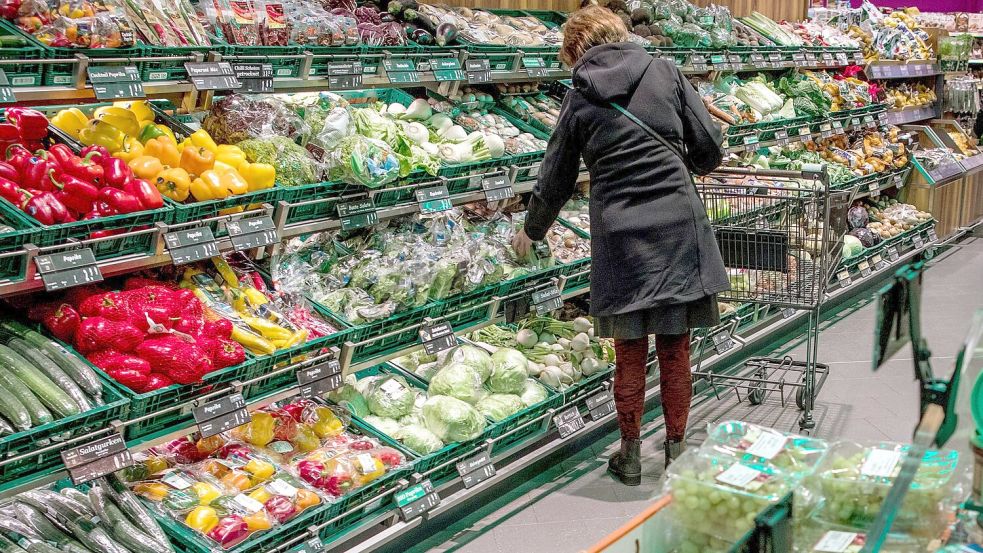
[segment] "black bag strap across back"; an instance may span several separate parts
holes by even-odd
[[[627,117],[682,160],[685,166],[689,169],[689,164],[686,158],[679,149],[651,127],[642,121],[627,109],[616,103],[612,102],[611,105],[617,110]]]

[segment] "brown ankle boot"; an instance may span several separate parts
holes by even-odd
[[[620,450],[612,455],[609,461],[608,471],[612,473],[619,481],[628,486],[638,486],[641,482],[641,467],[640,452],[641,440],[628,440],[622,439]]]
[[[665,467],[668,468],[672,461],[682,455],[686,448],[686,444],[684,440],[675,441],[667,439],[664,444],[665,456]]]

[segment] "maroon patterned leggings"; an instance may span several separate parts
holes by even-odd
[[[673,441],[684,439],[692,395],[692,379],[690,371],[690,338],[688,333],[679,335],[656,335],[656,351],[659,362],[661,392],[667,438]],[[615,340],[616,364],[614,383],[614,393],[622,439],[638,439],[644,407],[648,338],[627,340]]]

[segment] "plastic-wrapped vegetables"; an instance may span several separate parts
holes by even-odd
[[[299,116],[295,113],[281,100],[271,97],[258,97],[236,94],[231,94],[214,103],[211,110],[202,122],[202,128],[206,130],[218,144],[234,144],[250,138],[281,137],[305,137],[309,132],[309,128]]]
[[[278,184],[286,186],[294,186],[319,182],[321,172],[318,162],[313,159],[305,148],[299,146],[287,137],[277,136],[271,136],[266,138],[256,139],[249,139],[238,143],[239,148],[245,153],[248,160],[252,163],[267,163],[275,166]]]

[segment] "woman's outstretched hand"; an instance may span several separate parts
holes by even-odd
[[[529,238],[524,229],[520,229],[516,234],[512,240],[512,245],[519,259],[525,258],[528,254],[532,246],[532,240]]]

